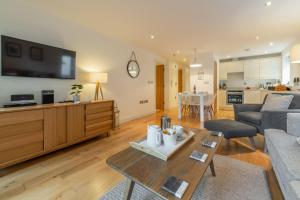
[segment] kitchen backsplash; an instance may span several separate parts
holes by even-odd
[[[261,84],[265,86],[266,86],[267,82],[271,82],[271,84],[276,84],[278,80],[274,79],[266,79],[264,80],[224,80],[220,81],[220,89],[224,82],[225,83],[227,88],[243,88],[247,87],[254,88],[260,88],[260,86]]]

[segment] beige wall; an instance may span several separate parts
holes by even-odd
[[[8,77],[0,76],[0,105],[8,102],[11,94],[29,93],[33,93],[39,103],[41,90],[48,89],[55,89],[55,101],[61,101],[69,98],[69,89],[71,84],[75,82],[85,83],[85,88],[82,97],[83,101],[93,99],[94,85],[88,84],[83,76],[85,71],[99,71],[108,73],[108,83],[102,86],[106,98],[116,100],[121,111],[121,121],[126,121],[137,117],[155,112],[155,65],[163,60],[142,49],[137,48],[113,39],[105,37],[82,26],[51,15],[23,1],[7,1],[1,2],[0,13],[0,34],[19,38],[27,40],[77,51],[77,78],[75,81],[67,80],[36,78]],[[140,76],[136,79],[132,79],[127,75],[126,66],[131,54],[134,49],[141,68]],[[149,104],[138,104],[141,99],[149,99]]]

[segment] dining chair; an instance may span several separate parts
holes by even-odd
[[[215,117],[214,112],[214,107],[213,109],[214,105],[216,96],[216,94],[209,94],[205,97],[204,102],[204,108],[207,112],[209,117],[211,118],[209,119],[213,119]]]

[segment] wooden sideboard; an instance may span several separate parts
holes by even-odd
[[[114,102],[110,100],[102,101],[84,102],[76,104],[70,103],[61,103],[11,108],[0,108],[0,169],[29,159],[30,159],[83,141],[100,135],[105,133],[108,135],[113,126],[113,115]]]

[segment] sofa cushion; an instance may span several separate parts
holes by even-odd
[[[263,113],[259,112],[241,112],[237,114],[239,120],[249,122],[257,125],[261,125],[261,121],[262,119]]]
[[[290,135],[292,135],[300,137],[300,113],[288,113],[287,116],[287,133]]]
[[[292,181],[289,183],[288,190],[288,191],[290,194],[291,199],[300,200],[300,181]]]
[[[296,137],[287,134],[283,131],[274,129],[267,129],[265,132],[266,141],[268,150],[274,167],[279,171],[281,175],[281,179],[286,179],[286,181],[299,180],[300,182],[300,147],[296,141]]]
[[[269,94],[267,97],[265,102],[262,108],[261,107],[261,112],[268,111],[283,111],[288,109],[294,97],[294,95],[283,95],[273,94]]]

